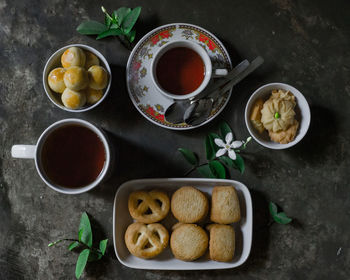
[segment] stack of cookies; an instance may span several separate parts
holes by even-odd
[[[234,255],[235,247],[235,232],[231,224],[240,220],[240,210],[239,203],[236,191],[233,186],[217,186],[213,188],[211,200],[211,210],[209,206],[209,201],[206,195],[196,188],[189,186],[184,186],[179,189],[173,194],[170,202],[166,193],[159,191],[137,191],[130,194],[128,204],[130,214],[137,221],[128,227],[125,234],[125,243],[131,254],[143,258],[151,258],[161,253],[167,246],[169,239],[169,235],[165,227],[158,222],[166,217],[170,208],[173,215],[178,221],[172,228],[170,240],[170,247],[175,258],[185,261],[193,261],[203,256],[209,247],[209,259],[216,261],[227,262],[231,261]],[[210,210],[210,224],[207,217]]]

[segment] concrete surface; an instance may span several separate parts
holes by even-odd
[[[63,236],[75,237],[81,213],[86,210],[92,217],[96,238],[109,237],[108,257],[98,263],[90,263],[81,279],[318,279],[350,279],[349,217],[350,213],[349,174],[350,44],[349,1],[294,1],[290,0],[208,1],[62,1],[54,0],[40,1],[0,0],[0,253],[0,279],[73,279],[77,254],[67,251],[66,246],[46,247],[49,242]],[[112,208],[114,195],[119,185],[130,179],[150,177],[182,177],[188,167],[177,151],[177,147],[187,147],[203,154],[203,139],[206,134],[217,129],[219,121],[224,119],[233,126],[238,138],[245,139],[248,135],[243,118],[244,106],[250,94],[261,85],[276,81],[286,82],[298,88],[308,100],[312,110],[312,123],[306,138],[295,147],[284,151],[271,151],[251,142],[245,155],[247,169],[243,176],[234,171],[231,177],[245,183],[251,189],[254,206],[254,235],[251,255],[245,265],[235,269],[222,271],[170,272],[132,270],[123,266],[117,261],[112,248]],[[244,58],[252,59],[259,54],[265,58],[265,65],[238,85],[228,105],[220,116],[210,124],[194,131],[176,132],[157,127],[143,118],[132,105],[125,88],[125,67],[129,52],[114,38],[99,40],[76,33],[75,28],[84,19],[102,20],[101,3],[109,10],[124,6],[142,5],[143,9],[137,27],[137,41],[143,34],[160,25],[175,22],[187,22],[202,26],[217,35],[226,45],[234,62]],[[112,178],[95,190],[82,195],[69,196],[57,193],[46,186],[37,175],[33,161],[12,159],[9,152],[13,144],[34,143],[45,128],[55,121],[70,117],[77,117],[94,122],[109,131],[118,150],[117,159]],[[89,44],[104,53],[112,66],[114,80],[110,96],[97,108],[90,112],[74,114],[60,110],[51,103],[45,95],[42,84],[42,72],[46,59],[56,50],[65,45],[78,42]],[[275,224],[269,225],[267,202],[271,200],[281,205],[294,222],[286,226]]]

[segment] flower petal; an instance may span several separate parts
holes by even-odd
[[[243,141],[235,141],[231,144],[231,148],[237,148],[241,147],[243,143],[241,142]]]
[[[230,144],[233,139],[233,134],[230,132],[226,134],[225,139],[226,143],[229,144]]]
[[[237,159],[236,158],[236,154],[234,150],[229,150],[228,153],[229,157],[233,160]]]
[[[226,149],[222,148],[224,149],[219,149],[216,153],[216,157],[219,157],[225,154],[226,153]]]
[[[221,147],[225,147],[225,143],[219,138],[215,138],[214,141],[217,146]]]

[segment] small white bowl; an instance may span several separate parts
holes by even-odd
[[[84,112],[92,109],[100,104],[106,97],[109,92],[111,85],[112,77],[111,70],[107,61],[101,53],[95,49],[89,46],[81,44],[72,44],[64,47],[58,50],[53,54],[51,56],[46,63],[43,73],[43,84],[46,94],[53,104],[62,109],[66,111],[77,113],[80,112]],[[57,67],[62,67],[61,62],[61,56],[66,49],[71,47],[78,47],[84,50],[89,51],[98,57],[100,61],[100,65],[104,67],[107,71],[109,75],[109,79],[107,87],[104,89],[104,93],[102,97],[99,101],[94,104],[90,105],[86,105],[79,109],[70,109],[64,106],[61,100],[61,95],[51,90],[48,84],[48,80],[47,79],[50,71]]]
[[[281,149],[285,149],[293,146],[299,142],[304,137],[308,130],[310,123],[311,119],[311,115],[310,110],[308,103],[303,95],[295,88],[287,84],[281,83],[276,82],[267,84],[259,88],[252,94],[247,103],[245,110],[245,122],[248,130],[251,136],[260,144],[265,147],[278,150]],[[265,130],[261,135],[254,127],[250,119],[251,110],[257,99],[261,98],[265,101],[269,98],[273,89],[280,89],[291,92],[295,96],[297,104],[295,108],[296,114],[296,118],[299,122],[299,127],[296,136],[294,140],[286,144],[282,144],[274,142],[270,139],[267,131]]]

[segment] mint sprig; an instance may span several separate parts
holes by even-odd
[[[66,238],[62,239],[52,242],[48,245],[50,247],[58,244],[64,241],[71,241],[67,249],[71,251],[77,248],[82,249],[78,257],[76,265],[75,275],[77,279],[79,279],[86,266],[87,262],[95,261],[101,259],[103,255],[104,257],[107,246],[108,240],[109,239],[101,240],[99,244],[99,248],[92,247],[93,243],[91,224],[88,216],[86,212],[83,212],[80,221],[78,233],[78,239],[72,239]]]
[[[105,15],[104,24],[93,20],[87,21],[82,22],[76,29],[80,34],[89,35],[97,35],[96,39],[98,40],[106,37],[113,36],[117,36],[126,47],[131,48],[131,44],[134,40],[137,32],[133,29],[136,22],[141,12],[141,7],[137,7],[133,9],[125,7],[122,7],[117,10],[113,11],[110,15],[102,5],[101,10]]]
[[[206,136],[204,140],[204,144],[207,162],[200,164],[198,160],[198,155],[194,152],[188,149],[183,148],[179,148],[178,151],[182,154],[185,159],[192,167],[185,175],[186,176],[195,170],[203,177],[212,178],[218,178],[222,179],[230,177],[230,170],[237,169],[240,173],[244,173],[245,168],[244,161],[243,157],[239,153],[246,148],[247,145],[251,138],[250,136],[246,141],[242,141],[243,145],[238,149],[234,149],[236,154],[236,159],[231,159],[228,155],[215,156],[220,148],[215,142],[215,139],[220,139],[224,140],[226,138],[227,134],[232,133],[233,141],[235,137],[234,134],[230,126],[226,122],[222,122],[219,127],[220,135],[215,133],[210,133]]]

